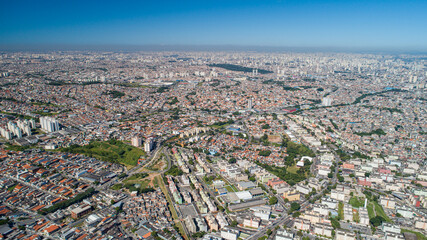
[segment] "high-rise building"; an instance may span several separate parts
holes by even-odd
[[[41,117],[40,120],[41,128],[46,131],[49,132],[54,132],[60,130],[59,126],[59,122],[54,118],[48,117]]]
[[[249,110],[252,109],[252,103],[253,105],[252,100],[252,99],[251,97],[248,101],[248,108]]]
[[[33,128],[36,128],[36,121],[33,119],[32,119],[29,121],[31,126],[29,127]]]
[[[138,136],[134,136],[131,140],[132,146],[139,147],[141,147],[142,143],[142,139],[139,137]]]
[[[22,134],[23,136],[21,129],[17,128],[15,128],[15,132],[14,132],[17,137],[18,138],[22,138]]]
[[[325,106],[331,106],[332,100],[332,99],[328,97],[324,97],[322,100],[322,105]]]
[[[30,126],[29,125],[25,125],[23,128],[24,133],[28,136],[32,135]]]
[[[153,148],[154,143],[153,138],[150,138],[146,139],[146,140],[144,144],[144,151],[148,153],[151,152],[151,151]]]

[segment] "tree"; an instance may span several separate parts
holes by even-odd
[[[236,227],[238,224],[238,222],[234,220],[233,220],[230,225],[232,227]]]
[[[294,211],[298,211],[301,207],[299,203],[293,202],[292,201],[290,210],[293,212]]]
[[[370,219],[370,223],[375,227],[377,227],[381,225],[385,220],[384,218],[380,216],[375,216],[377,217],[374,217]]]
[[[200,232],[194,233],[192,236],[192,237],[197,238],[201,238],[207,233],[203,231]]]
[[[260,157],[261,156],[266,156],[264,157],[270,156],[271,152],[270,150],[263,150],[259,152]]]
[[[231,158],[231,160],[230,158],[228,162],[231,164],[233,164],[237,162],[236,158]]]
[[[273,205],[277,204],[278,200],[277,197],[274,196],[270,198],[269,201],[269,205]]]
[[[272,230],[270,229],[268,229],[266,233],[266,234],[270,236],[272,234]]]
[[[301,212],[297,211],[293,213],[292,216],[292,217],[296,218],[300,216],[301,214]]]

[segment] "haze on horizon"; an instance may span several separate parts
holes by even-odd
[[[211,1],[150,1],[52,1],[3,1],[0,5],[3,10],[0,16],[0,44],[4,50],[11,46],[40,46],[59,45],[68,46],[79,45],[96,46],[107,45],[136,46],[147,45],[160,46],[164,45],[185,46],[253,46],[313,48],[353,48],[362,49],[427,50],[427,19],[425,15],[427,8],[427,1],[415,0],[386,0],[337,1],[327,0],[323,1],[307,0],[297,1],[291,0],[259,1],[247,0],[227,1],[223,0]]]

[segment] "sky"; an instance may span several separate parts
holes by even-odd
[[[34,1],[16,0],[10,1],[0,0],[0,45],[50,45],[61,44],[78,45],[82,44],[97,45],[220,45],[249,46],[298,47],[378,48],[427,50],[427,0],[358,0],[353,1],[341,0],[337,1],[327,0],[320,1],[310,0],[218,0],[214,1],[206,0],[191,1],[187,0],[165,1],[141,0],[137,1],[123,0],[110,1],[84,0],[60,0],[50,1],[40,0]]]

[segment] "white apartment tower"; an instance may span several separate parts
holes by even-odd
[[[48,117],[40,117],[40,121],[41,127],[42,129],[48,132],[54,132],[60,130],[59,126],[59,122],[54,118]]]
[[[144,144],[144,151],[148,153],[151,152],[151,151],[153,148],[154,143],[153,138],[150,138],[146,139],[146,140]]]
[[[332,100],[332,99],[328,97],[324,97],[322,100],[322,105],[325,106],[331,106]]]
[[[141,147],[142,143],[142,139],[140,137],[136,136],[134,136],[131,140],[132,146],[137,147]]]

